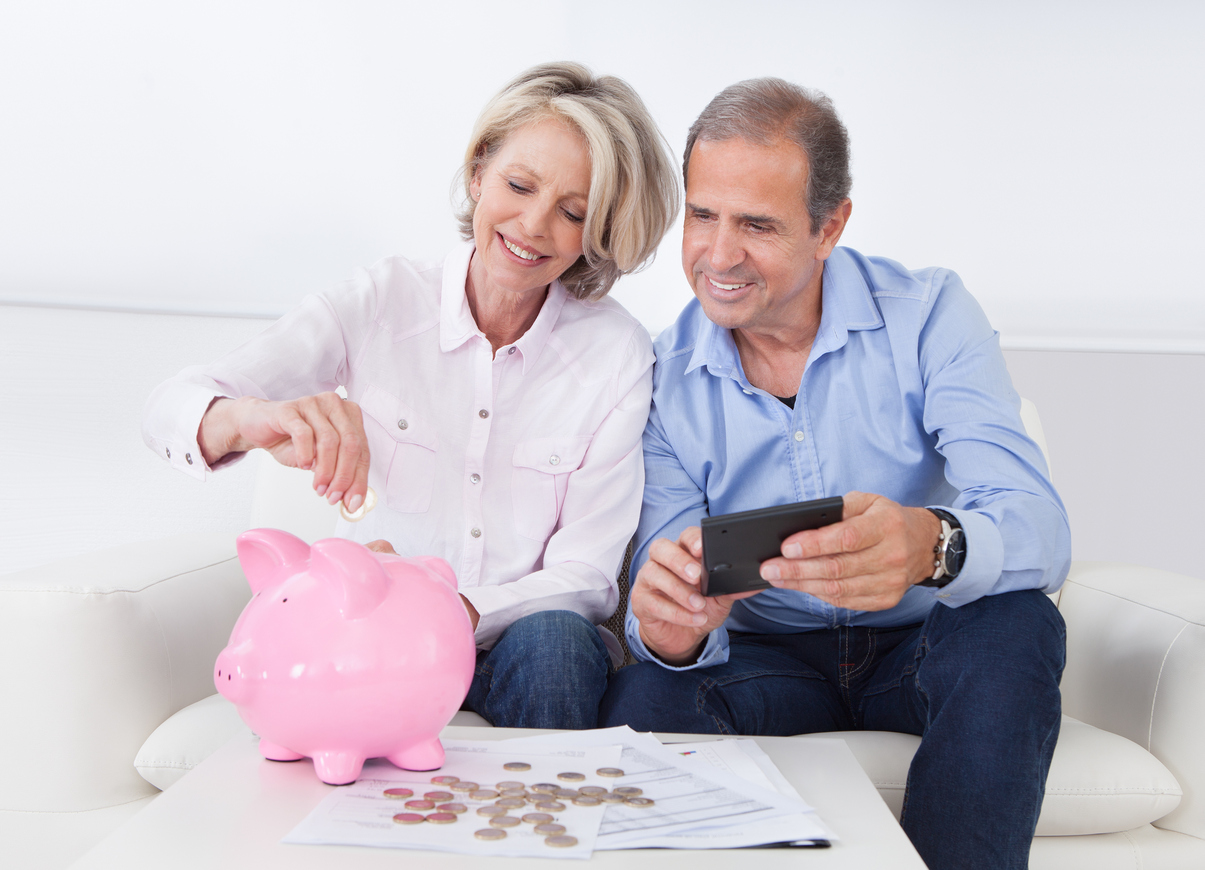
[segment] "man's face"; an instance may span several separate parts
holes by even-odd
[[[844,219],[834,233],[830,223],[812,235],[804,196],[809,162],[801,148],[783,139],[764,146],[738,138],[720,141],[699,141],[694,144],[689,165],[683,243],[683,268],[708,318],[721,327],[778,335],[819,312],[822,266],[843,230]]]

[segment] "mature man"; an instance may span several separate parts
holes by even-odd
[[[627,627],[628,641],[639,663],[618,672],[602,704],[601,721],[650,730],[739,734],[786,734],[865,728],[923,735],[908,778],[902,825],[930,868],[1025,868],[1058,729],[1065,643],[1062,619],[1045,594],[1058,588],[1068,570],[1070,546],[1066,516],[1037,446],[1026,436],[996,335],[957,277],[943,268],[911,272],[896,263],[836,247],[851,212],[847,133],[826,97],[773,78],[740,83],[718,94],[691,128],[685,154],[686,203],[682,261],[697,298],[658,340],[652,414],[645,433],[646,484]],[[700,596],[701,517],[844,494],[843,521],[792,536],[760,570],[770,590],[716,598]]]

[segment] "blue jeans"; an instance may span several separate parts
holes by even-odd
[[[542,611],[519,619],[506,629],[491,650],[478,652],[474,677],[463,708],[475,711],[495,726],[558,729],[586,729],[596,727],[599,703],[606,688],[611,665],[609,654],[595,626],[578,614],[568,611]]]
[[[989,596],[955,609],[937,604],[922,624],[897,628],[842,628],[785,635],[731,634],[729,662],[706,669],[675,672],[651,662],[622,669],[614,677],[599,711],[602,727],[627,724],[637,730],[754,735],[779,735],[859,729],[905,732],[923,736],[908,775],[901,824],[930,870],[1025,870],[1061,718],[1060,680],[1065,660],[1065,631],[1062,616],[1046,596],[1034,590]]]

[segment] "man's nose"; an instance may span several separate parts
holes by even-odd
[[[716,273],[723,273],[739,265],[744,260],[745,255],[737,232],[722,225],[716,228],[708,254],[708,264]]]

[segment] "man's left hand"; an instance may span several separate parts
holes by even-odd
[[[885,610],[895,606],[910,587],[933,575],[934,547],[940,533],[940,520],[927,509],[904,507],[882,496],[854,491],[844,495],[843,521],[818,529],[800,532],[785,539],[782,546],[783,557],[762,562],[761,576],[773,586],[808,593],[836,607],[867,611]]]

